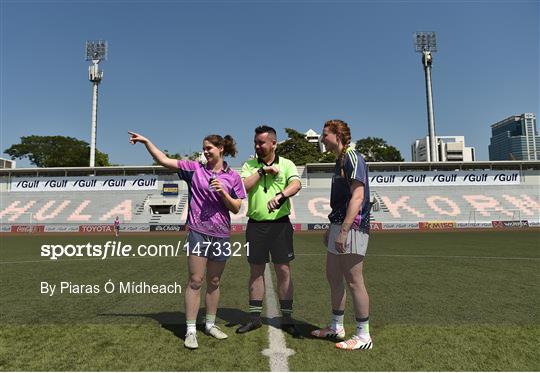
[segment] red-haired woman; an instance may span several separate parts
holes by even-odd
[[[311,335],[321,338],[332,338],[345,339],[345,332],[343,322],[346,296],[344,284],[346,281],[353,299],[354,308],[357,324],[356,332],[351,338],[335,344],[337,348],[350,350],[357,349],[371,349],[373,345],[369,330],[369,297],[364,283],[363,272],[363,263],[368,244],[370,223],[369,224],[370,201],[368,172],[366,163],[362,156],[350,145],[351,139],[350,129],[346,123],[340,120],[330,120],[324,124],[322,141],[328,151],[333,152],[337,157],[331,188],[331,211],[329,215],[330,227],[324,235],[324,243],[327,248],[326,275],[331,289],[332,321],[328,327],[313,331]]]

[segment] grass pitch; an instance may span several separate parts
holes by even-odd
[[[294,316],[306,337],[298,340],[286,335],[287,346],[296,352],[289,359],[290,370],[316,371],[403,370],[486,371],[540,371],[540,359],[537,351],[540,340],[538,310],[540,306],[540,237],[538,231],[472,231],[424,233],[378,233],[372,235],[365,264],[365,278],[371,300],[370,326],[375,348],[370,351],[337,351],[331,341],[307,338],[311,329],[327,324],[330,315],[329,292],[325,277],[325,253],[319,233],[298,233],[295,237],[296,258],[292,265],[295,287]],[[105,236],[44,236],[0,236],[0,370],[101,370],[206,371],[269,370],[268,358],[260,352],[268,347],[268,330],[267,326],[246,335],[235,335],[234,329],[246,316],[248,266],[244,256],[230,258],[222,280],[218,323],[229,336],[228,340],[218,341],[198,332],[200,349],[193,351],[184,350],[185,319],[182,294],[105,294],[56,294],[52,296],[40,293],[40,281],[55,284],[66,281],[74,285],[126,281],[166,284],[177,282],[184,286],[187,281],[186,257],[132,257],[101,260],[89,258],[64,258],[54,261],[39,256],[42,244],[104,243],[113,238]],[[119,237],[123,244],[175,244],[185,236],[126,236]],[[345,327],[349,336],[355,327],[350,297],[346,311]],[[239,234],[232,239],[244,241]]]

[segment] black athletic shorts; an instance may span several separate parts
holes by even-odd
[[[249,242],[249,251],[248,262],[254,264],[268,264],[271,253],[272,263],[277,264],[282,264],[287,263],[294,259],[293,238],[293,228],[288,216],[275,220],[257,221],[249,218],[246,229],[246,242]]]

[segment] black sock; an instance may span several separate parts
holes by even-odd
[[[280,300],[280,310],[282,314],[284,319],[290,319],[292,315],[293,309],[293,301],[292,299],[290,300]]]
[[[250,300],[249,303],[249,313],[251,317],[255,318],[259,318],[261,314],[262,310],[262,306],[263,302],[262,300]]]

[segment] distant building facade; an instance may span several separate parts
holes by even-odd
[[[323,153],[326,151],[324,144],[321,141],[320,134],[317,133],[317,132],[310,128],[305,134],[305,137],[308,142],[315,144],[318,146],[320,152]]]
[[[438,149],[438,160],[441,162],[449,161],[450,162],[456,162],[461,161],[465,162],[476,161],[475,148],[465,146],[465,140],[464,136],[436,136],[436,140]],[[425,162],[429,161],[430,147],[429,136],[424,137],[426,138],[418,139],[411,145],[412,162]]]
[[[9,160],[4,158],[0,158],[0,168],[3,169],[7,169],[5,168],[12,169],[16,168],[16,161],[12,160]]]
[[[511,116],[503,120],[491,125],[491,135],[489,147],[489,160],[540,160],[540,138],[537,131],[535,114],[531,113],[523,113],[525,114]]]

